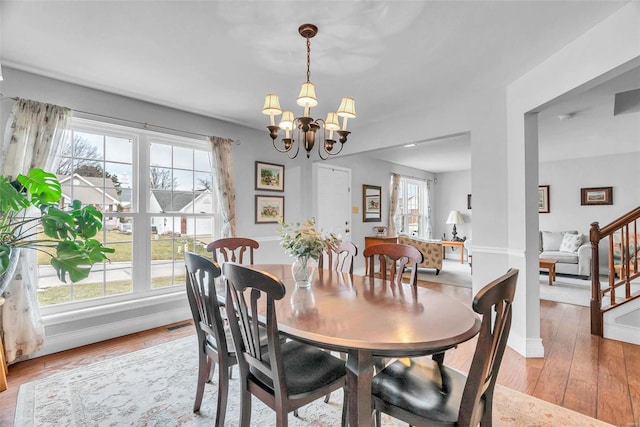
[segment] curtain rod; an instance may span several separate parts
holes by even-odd
[[[142,125],[144,129],[154,128],[159,129],[176,132],[208,138],[212,136],[195,132],[178,129],[157,125],[126,119],[95,113],[72,109],[73,112],[92,116],[100,117],[132,124]],[[8,99],[18,101],[19,97],[3,97],[0,93],[0,101]],[[240,140],[236,141],[230,138],[231,142],[236,142],[236,145],[240,145]]]

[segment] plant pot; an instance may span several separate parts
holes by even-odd
[[[3,294],[9,283],[13,277],[15,273],[18,263],[20,252],[20,248],[12,248],[9,258],[9,264],[6,271],[0,275],[0,296]]]
[[[313,276],[315,272],[317,266],[317,262],[313,259],[309,258],[297,258],[292,265],[292,274],[297,287],[305,288],[310,287],[313,280]]]

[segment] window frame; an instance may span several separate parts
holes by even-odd
[[[178,292],[184,292],[184,286],[179,283],[170,286],[152,287],[151,272],[151,217],[159,214],[149,212],[150,180],[144,178],[150,169],[150,157],[149,148],[152,143],[166,144],[191,149],[211,151],[209,142],[205,140],[169,134],[79,117],[72,117],[69,128],[76,132],[98,133],[104,136],[132,139],[132,173],[129,177],[132,191],[132,212],[109,212],[110,216],[131,218],[133,226],[132,243],[131,276],[132,285],[131,292],[125,294],[107,295],[90,299],[40,306],[40,310],[43,316],[48,316],[81,310],[103,310],[105,306],[152,298]],[[188,217],[212,217],[215,225],[211,237],[219,235],[221,214],[219,209],[211,213],[189,213]],[[178,212],[162,213],[163,216],[180,216]],[[103,229],[100,236],[105,240],[107,230]],[[215,199],[215,175],[212,190]],[[144,234],[138,230],[147,230]],[[216,174],[212,169],[212,175]]]

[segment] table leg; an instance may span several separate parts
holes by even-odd
[[[460,263],[463,264],[464,264],[464,248],[462,245],[460,248]]]
[[[373,357],[370,351],[362,350],[354,350],[348,353],[347,363],[346,361],[347,375],[348,405],[349,414],[348,415],[349,426],[355,427],[372,425],[372,414],[371,391],[373,372]]]
[[[549,272],[549,278],[550,284],[551,286],[556,279],[556,277],[555,264],[554,264],[550,267]]]

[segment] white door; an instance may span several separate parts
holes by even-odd
[[[317,164],[316,186],[317,202],[317,214],[316,218],[317,228],[327,232],[332,232],[341,239],[350,241],[351,235],[351,170],[344,168],[322,164]]]

